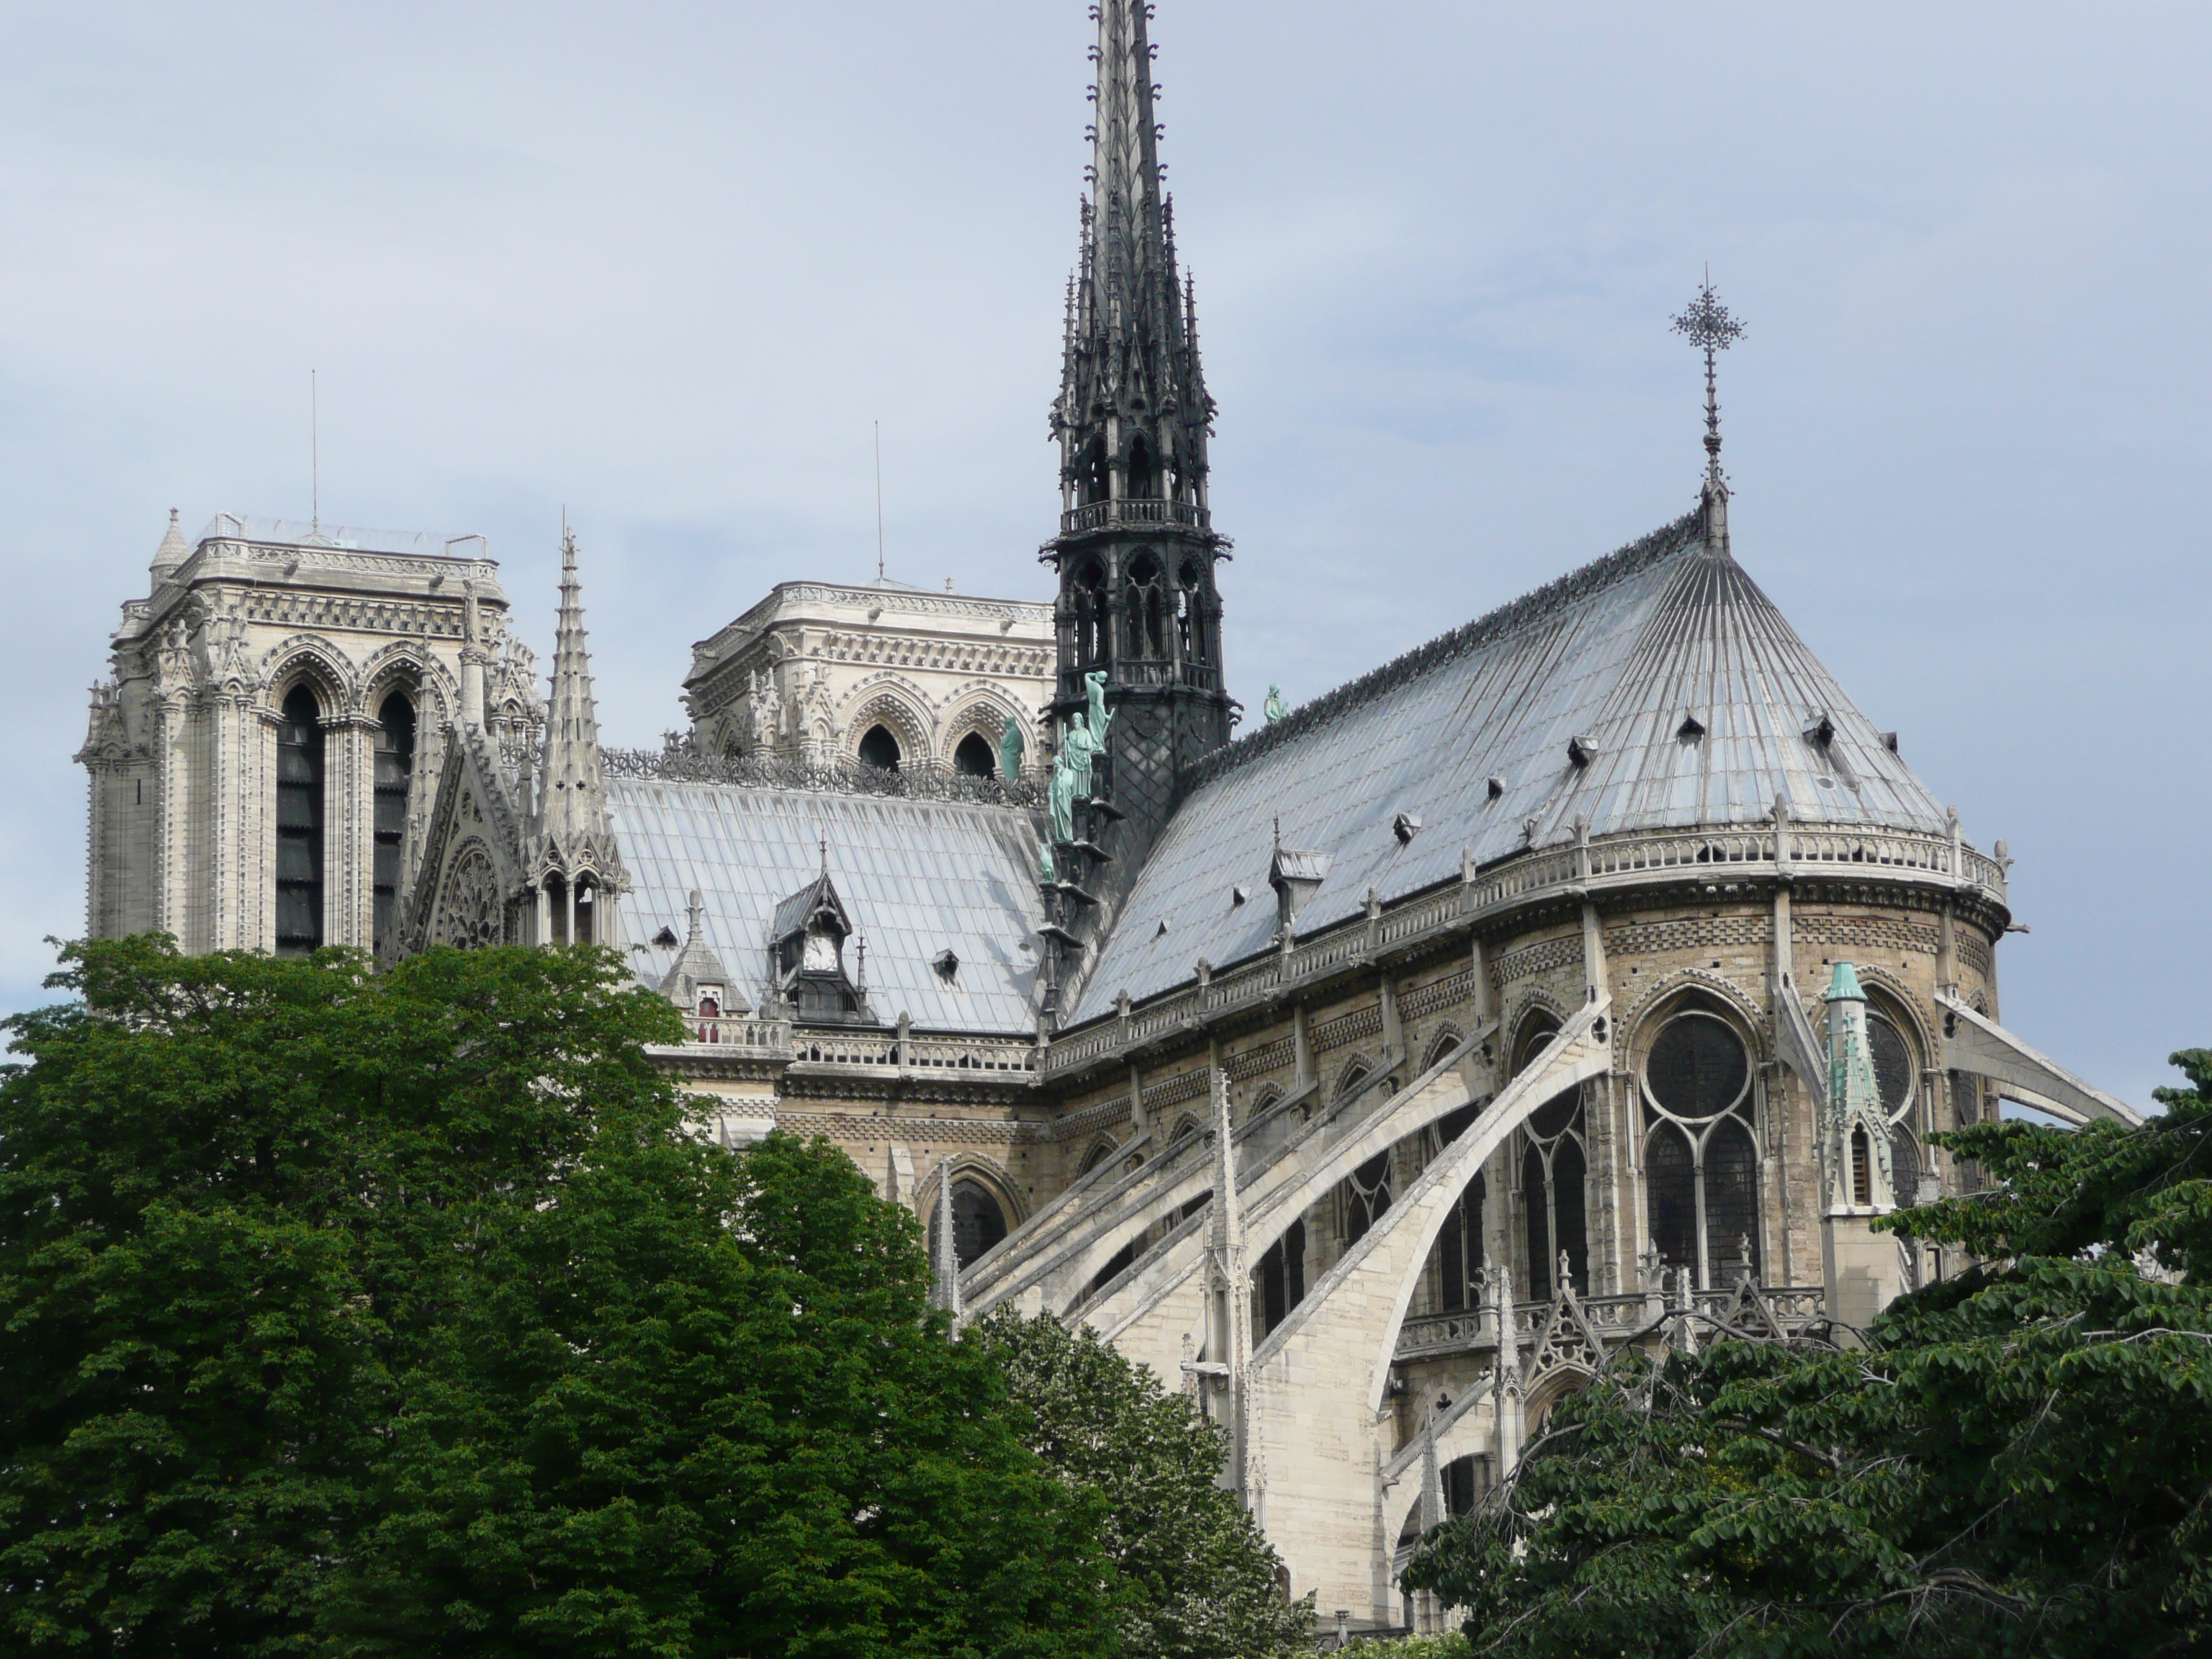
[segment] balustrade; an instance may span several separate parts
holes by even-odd
[[[1062,534],[1079,533],[1117,525],[1178,526],[1204,530],[1211,525],[1208,511],[1186,501],[1154,498],[1128,497],[1089,503],[1063,513]]]
[[[1485,1307],[1408,1318],[1402,1321],[1395,1347],[1395,1358],[1401,1361],[1497,1348],[1495,1309]],[[1644,1292],[1580,1298],[1582,1313],[1597,1335],[1607,1340],[1623,1340],[1650,1324],[1656,1301]],[[1817,1286],[1762,1287],[1761,1293],[1786,1331],[1793,1331],[1825,1318],[1824,1292]],[[1516,1304],[1511,1313],[1517,1344],[1526,1346],[1540,1339],[1555,1304],[1548,1300]],[[1737,1291],[1732,1289],[1693,1292],[1692,1305],[1698,1312],[1725,1322],[1735,1312]]]

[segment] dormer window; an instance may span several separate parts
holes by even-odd
[[[805,934],[802,966],[807,972],[836,973],[842,969],[842,939],[826,927],[811,927]]]

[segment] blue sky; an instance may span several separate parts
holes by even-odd
[[[1664,329],[1706,266],[1749,328],[1723,384],[1737,555],[1978,842],[2009,841],[2021,935],[2000,953],[2005,1023],[2108,1088],[2144,1100],[2173,1048],[2212,1040],[2205,996],[2206,646],[2212,240],[2212,11],[2185,6],[1510,6],[1396,0],[1158,0],[1160,118],[1220,417],[1212,499],[1238,552],[1224,581],[1234,688],[1254,707],[1274,679],[1295,702],[1643,532],[1691,503],[1700,459],[1696,362]],[[1080,179],[1089,29],[1081,0],[763,5],[386,4],[0,7],[0,556],[12,602],[0,835],[0,1006],[35,1000],[50,935],[82,930],[83,779],[70,763],[118,602],[138,594],[167,511],[306,514],[308,369],[320,373],[323,514],[344,523],[487,534],[532,636],[550,629],[561,508],[577,523],[609,736],[643,743],[673,724],[689,647],[781,578],[872,574],[872,422],[881,420],[891,574],[968,591],[1045,596],[1035,556],[1056,500],[1044,426]]]

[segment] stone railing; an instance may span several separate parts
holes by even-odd
[[[703,782],[838,793],[1036,808],[1044,804],[1044,785],[1032,781],[1007,781],[954,771],[894,770],[866,765],[750,756],[720,758],[681,744],[659,750],[605,748],[600,752],[606,777],[617,780]]]
[[[1210,512],[1188,502],[1156,498],[1125,498],[1085,504],[1062,514],[1061,533],[1069,535],[1117,525],[1170,525],[1206,530],[1210,526]]]
[[[1848,873],[1875,879],[1937,881],[1984,889],[2002,903],[2005,890],[2005,866],[1951,837],[1911,831],[1838,829],[1790,824],[1779,845],[1772,826],[1623,836],[1523,854],[1441,890],[1415,896],[1374,916],[1354,916],[1284,951],[1275,951],[1213,972],[1207,984],[1186,987],[1126,1014],[1109,1015],[1054,1040],[1045,1060],[1046,1075],[1057,1077],[1198,1026],[1214,1015],[1260,1004],[1377,955],[1461,931],[1532,902],[1636,886],[1660,877],[1709,873],[1717,879],[1789,872]]]
[[[1483,1307],[1404,1319],[1395,1345],[1395,1358],[1405,1360],[1497,1348],[1496,1310]],[[1603,1340],[1623,1340],[1648,1325],[1668,1309],[1658,1293],[1632,1292],[1629,1294],[1581,1298],[1579,1304],[1592,1329]],[[1760,1292],[1786,1331],[1794,1331],[1825,1317],[1824,1293],[1818,1286],[1762,1287]],[[1549,1300],[1516,1304],[1511,1313],[1516,1342],[1523,1346],[1538,1340],[1555,1304]],[[1734,1311],[1738,1293],[1734,1288],[1693,1292],[1692,1304],[1697,1311],[1724,1322]]]
[[[725,1048],[788,1059],[792,1046],[792,1028],[789,1021],[746,1017],[702,1018],[689,1017],[690,1030],[684,1046]]]

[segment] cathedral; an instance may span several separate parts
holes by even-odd
[[[1214,414],[1158,164],[1146,0],[1098,0],[1092,161],[1051,422],[1060,501],[1042,550],[1054,591],[1016,599],[794,580],[696,646],[682,682],[690,727],[642,750],[605,744],[595,714],[578,539],[566,532],[549,675],[508,627],[507,597],[483,542],[220,515],[189,542],[173,512],[143,598],[125,604],[86,737],[89,933],[167,932],[186,950],[607,945],[684,1012],[686,1041],[654,1051],[708,1135],[740,1148],[773,1128],[829,1138],[927,1228],[941,1301],[961,1319],[1006,1304],[1093,1328],[1222,1424],[1232,1484],[1286,1564],[1285,1588],[1344,1630],[1425,1627],[1437,1614],[1396,1583],[1410,1540],[1504,1476],[1549,1408],[1620,1350],[1717,1326],[1771,1333],[1863,1326],[1887,1300],[1958,1265],[1870,1226],[1886,1211],[1979,1182],[1927,1138],[2018,1101],[2074,1121],[2137,1115],[2002,1025],[1996,957],[2009,925],[2005,844],[1978,847],[1769,601],[1733,548],[1711,369],[1735,327],[1708,288],[1679,322],[1708,366],[1706,462],[1688,512],[1295,710],[1273,698],[1243,736],[1222,647],[1224,536],[1207,487]]]

